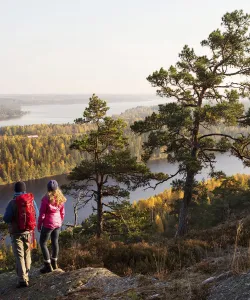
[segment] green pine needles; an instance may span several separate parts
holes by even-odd
[[[250,137],[246,134],[233,135],[210,131],[212,126],[228,127],[235,126],[248,126],[250,122],[250,111],[245,112],[244,107],[240,100],[249,97],[250,85],[249,81],[250,71],[250,38],[249,33],[250,15],[237,10],[231,13],[226,13],[222,19],[221,28],[214,31],[207,38],[201,42],[201,46],[205,48],[205,55],[198,55],[195,50],[186,45],[179,55],[179,61],[167,70],[162,68],[158,71],[153,72],[147,79],[157,90],[157,94],[168,99],[169,103],[159,106],[159,113],[154,113],[143,121],[136,122],[131,127],[133,131],[140,134],[150,132],[148,140],[144,145],[144,157],[145,161],[149,159],[155,149],[163,147],[168,155],[168,161],[179,165],[176,175],[181,176],[182,180],[175,181],[184,191],[182,206],[179,216],[179,223],[177,236],[183,236],[188,230],[188,206],[192,200],[195,183],[195,176],[204,168],[211,167],[211,174],[215,174],[214,165],[216,159],[216,153],[228,153],[241,159],[245,165],[249,164],[250,153],[249,149]],[[174,177],[169,175],[168,179]]]

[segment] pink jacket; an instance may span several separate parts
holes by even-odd
[[[39,214],[38,225],[38,230],[42,230],[41,229],[42,226],[46,228],[52,229],[57,228],[62,226],[62,223],[65,215],[65,211],[64,204],[63,204],[58,207],[49,202],[47,196],[44,196],[42,200]]]

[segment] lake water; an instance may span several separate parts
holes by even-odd
[[[215,169],[224,171],[228,175],[232,175],[237,173],[241,173],[250,174],[250,168],[244,168],[240,160],[225,155],[221,155],[217,157],[218,162]],[[33,193],[38,206],[40,205],[41,199],[46,192],[46,186],[48,181],[52,178],[57,180],[60,185],[67,183],[66,175],[61,175],[59,176],[54,176],[52,177],[29,181],[26,183],[28,191]],[[149,188],[145,190],[142,188],[138,189],[130,193],[130,202],[137,201],[140,199],[145,199],[149,197],[157,194],[161,192],[170,187],[170,180],[156,187],[156,189]],[[176,171],[176,167],[167,163],[166,160],[159,160],[155,161],[151,161],[148,165],[152,171],[157,172],[165,172],[169,174],[174,174]],[[6,206],[9,200],[12,199],[13,193],[13,184],[8,185],[0,186],[0,214],[3,214]],[[73,220],[73,210],[72,201],[71,197],[67,196],[65,221],[71,223]],[[92,207],[93,203],[89,203],[89,204],[79,211],[79,221],[81,221],[92,213]],[[197,175],[197,180],[207,179],[209,170],[203,170],[202,174]]]
[[[25,105],[22,106],[22,111],[30,112],[19,118],[8,120],[0,121],[0,127],[6,126],[19,125],[43,124],[56,124],[73,123],[74,119],[81,117],[83,112],[86,107],[88,103],[86,101],[81,104],[67,104],[35,105],[31,106]],[[108,107],[110,107],[108,114],[109,115],[119,114],[125,110],[139,106],[154,106],[158,104],[166,103],[166,100],[158,98],[148,96],[142,101],[141,97],[137,102],[136,96],[134,101],[115,101],[107,102]]]

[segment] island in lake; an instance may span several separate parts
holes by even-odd
[[[10,119],[19,118],[28,113],[29,112],[23,111],[21,109],[21,105],[19,101],[14,99],[2,98],[0,98],[0,121]]]

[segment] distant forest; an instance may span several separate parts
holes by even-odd
[[[10,183],[17,180],[25,180],[36,179],[52,175],[56,175],[68,173],[81,161],[84,156],[78,152],[69,149],[70,144],[78,137],[87,132],[91,129],[91,125],[63,124],[64,125],[52,124],[42,124],[38,125],[14,126],[0,127],[0,184]],[[144,135],[138,136],[132,133],[129,127],[135,120],[143,119],[148,115],[157,110],[157,107],[138,107],[135,109],[130,109],[118,116],[124,119],[129,124],[125,132],[128,137],[129,145],[132,154],[140,160],[142,152],[142,145],[148,136]],[[236,136],[248,129],[237,127],[230,127],[230,134]],[[154,153],[151,159],[157,159],[166,158],[166,155],[159,150]],[[222,126],[218,126],[213,129],[213,132],[218,132],[228,133],[228,127],[226,132]]]
[[[68,173],[73,168],[83,159],[84,155],[69,149],[70,144],[76,139],[91,129],[91,125],[61,124],[42,124],[38,125],[14,126],[0,127],[0,184],[10,183],[17,180],[25,180],[36,179],[52,175],[56,175]],[[142,152],[142,143],[146,140],[146,136],[137,136],[132,133],[129,127],[125,130],[128,137],[130,149],[134,156],[140,159]],[[140,107],[138,110],[131,110],[123,114],[129,123],[134,119],[142,118],[146,115],[151,113],[153,109]],[[164,158],[164,154],[157,150],[152,159]],[[136,111],[136,115],[131,115]]]

